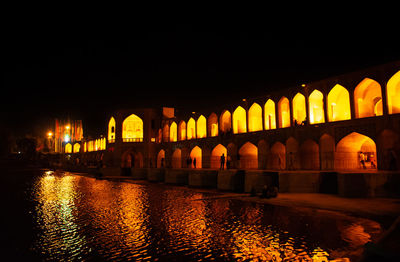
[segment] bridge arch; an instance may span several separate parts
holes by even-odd
[[[278,104],[278,108],[279,124],[279,128],[291,127],[290,118],[290,107],[288,98],[284,97],[283,97],[279,100]]]
[[[215,113],[211,113],[209,117],[208,116],[207,125],[208,135],[209,137],[213,137],[218,136],[218,117]]]
[[[172,155],[172,160],[171,162],[172,168],[181,168],[182,166],[182,150],[178,148],[176,149],[175,150]]]
[[[348,90],[342,86],[338,84],[336,84],[330,91],[327,98],[328,104],[327,103],[328,109],[328,118],[329,122],[345,120],[347,120],[351,119],[350,101],[349,94]]]
[[[309,99],[309,114],[310,124],[324,123],[325,121],[324,108],[324,101],[323,93],[316,89],[310,94]]]
[[[197,123],[197,138],[205,138],[207,135],[207,122],[206,118],[202,115],[198,118]]]
[[[132,114],[126,118],[123,122],[122,127],[122,137],[124,142],[139,142],[143,141],[143,122],[141,118],[134,114]]]
[[[269,99],[268,100],[264,106],[264,121],[265,121],[264,125],[266,130],[272,129],[276,129],[276,118],[275,103],[273,100]]]
[[[114,118],[115,117],[111,117],[108,124],[108,142],[111,143],[115,141],[115,137],[116,129],[115,131],[116,126],[116,122]]]
[[[387,83],[386,92],[387,90],[387,100],[388,112],[389,114],[393,114],[400,113],[400,71],[399,71],[393,75],[389,80]]]
[[[358,118],[370,117],[375,116],[379,116],[383,114],[382,96],[381,87],[379,83],[372,79],[366,78],[360,82],[357,86],[354,91],[354,97],[355,117]]]
[[[275,142],[270,149],[271,155],[269,162],[269,168],[274,169],[280,170],[284,170],[286,167],[286,149],[284,145],[280,142]]]
[[[224,154],[225,158],[225,162],[226,164],[227,156],[227,148],[221,144],[216,145],[211,152],[210,163],[211,168],[215,168],[216,169],[220,168],[220,162],[222,154]]]
[[[186,140],[186,122],[182,120],[182,121],[179,122],[178,129],[178,140],[181,141]]]
[[[238,106],[234,112],[232,117],[233,119],[233,133],[236,134],[243,133],[247,132],[247,122],[246,111],[243,107],[239,106]]]
[[[176,142],[177,140],[177,124],[174,122],[172,122],[169,130],[169,141],[172,142]]]
[[[253,144],[249,142],[246,142],[239,150],[240,164],[240,168],[247,169],[257,169],[258,167],[258,147]]]
[[[161,149],[157,155],[157,160],[156,167],[159,168],[165,167],[165,150]]]
[[[225,110],[221,115],[219,120],[220,126],[220,130],[225,133],[231,131],[232,126],[231,123],[231,113],[227,110]]]
[[[292,101],[293,111],[293,122],[295,122],[299,125],[301,125],[306,118],[307,117],[306,108],[305,97],[303,94],[299,93],[297,93],[294,97]]]
[[[200,147],[196,146],[191,150],[190,155],[191,160],[192,158],[191,168],[198,168],[196,169],[202,168],[202,149]],[[196,163],[196,167],[195,165]]]
[[[190,140],[196,138],[196,123],[194,119],[192,118],[190,118],[187,124],[187,140]]]
[[[263,129],[262,118],[262,109],[260,105],[256,103],[253,103],[248,112],[249,116],[249,132],[260,131]]]

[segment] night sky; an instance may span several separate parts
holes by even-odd
[[[48,19],[31,19],[19,20],[3,31],[2,70],[3,91],[1,107],[1,116],[9,128],[17,133],[41,132],[52,127],[52,119],[67,117],[84,120],[85,135],[97,135],[105,129],[106,115],[110,110],[121,108],[171,106],[192,111],[213,104],[227,104],[230,100],[267,94],[272,91],[400,59],[400,49],[396,41],[389,41],[378,28],[360,23],[343,27],[332,25],[327,27],[317,23],[305,24],[264,21],[221,19],[217,21],[206,19],[171,19],[166,17],[131,20],[82,23],[65,22],[60,24]]]

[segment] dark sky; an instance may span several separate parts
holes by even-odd
[[[67,22],[57,23],[50,19],[22,19],[3,31],[2,70],[3,91],[8,95],[2,95],[1,114],[8,128],[21,132],[39,132],[52,126],[50,119],[68,117],[84,120],[85,134],[97,134],[105,125],[105,115],[109,110],[127,107],[173,106],[193,110],[217,103],[225,103],[231,99],[263,95],[271,91],[400,59],[400,49],[395,41],[389,41],[378,28],[360,22],[354,25],[321,27],[318,23],[304,24],[264,21],[221,19],[217,21],[205,19],[182,20],[156,17],[147,19],[82,23]]]

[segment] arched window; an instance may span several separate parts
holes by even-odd
[[[193,148],[190,154],[190,158],[192,159],[192,168],[202,168],[202,149],[197,146]],[[196,158],[196,162],[195,160]]]
[[[68,142],[65,146],[65,153],[72,153],[72,145],[69,143]]]
[[[336,121],[347,120],[351,119],[350,103],[349,94],[349,93],[346,88],[338,84],[336,84],[331,90],[328,95],[327,99],[328,103],[328,118],[330,122]]]
[[[244,133],[247,131],[246,116],[246,110],[244,109],[240,106],[238,106],[234,112],[233,115],[233,133],[236,134],[240,133]]]
[[[197,138],[205,138],[207,135],[207,123],[206,118],[202,115],[198,118],[197,123]]]
[[[143,140],[143,120],[134,114],[132,114],[123,121],[123,128],[122,137],[124,142],[142,142]]]
[[[218,118],[216,114],[214,113],[213,113],[209,116],[208,120],[207,129],[208,127],[209,136],[212,137],[218,136]]]
[[[227,110],[226,110],[221,114],[220,119],[220,128],[222,132],[227,132],[231,130],[231,113]]]
[[[388,112],[389,114],[393,114],[400,113],[400,72],[399,70],[396,74],[391,77],[387,84],[387,100]]]
[[[73,147],[73,152],[75,153],[79,153],[80,151],[80,144],[79,143],[75,143]]]
[[[257,146],[249,142],[247,142],[239,149],[240,163],[240,168],[247,169],[257,169],[258,167],[258,151]]]
[[[286,97],[282,97],[278,103],[279,122],[279,127],[281,128],[290,127],[290,110],[289,101]]]
[[[157,164],[156,162],[157,168],[161,168],[165,167],[165,152],[162,148],[162,150],[160,150],[157,156]]]
[[[293,102],[293,123],[295,120],[297,124],[300,125],[301,125],[304,120],[306,120],[306,109],[305,98],[303,94],[299,93],[297,93],[293,99],[292,104]]]
[[[268,99],[268,100],[265,104],[264,108],[265,128],[267,130],[276,128],[276,124],[275,107],[275,102],[270,99]]]
[[[226,164],[227,154],[227,149],[223,145],[219,144],[212,150],[211,155],[211,161],[210,159],[211,164],[211,168],[220,168],[221,166],[221,157],[223,154],[225,158],[225,162]]]
[[[179,141],[186,140],[186,125],[185,121],[182,120],[179,124],[178,131],[178,139],[181,140]]]
[[[109,143],[111,143],[115,142],[115,129],[116,123],[114,118],[112,116],[111,118],[108,125],[108,139]]]
[[[249,132],[258,131],[262,130],[263,129],[262,124],[262,109],[260,105],[256,103],[255,103],[250,107],[249,112]]]
[[[310,122],[311,124],[324,123],[325,121],[324,110],[323,95],[320,91],[316,90],[315,90],[310,94],[309,99],[309,112]]]
[[[169,131],[169,126],[168,124],[164,124],[163,131],[163,140],[164,142],[168,142],[169,140],[169,133],[170,129]]]
[[[174,122],[173,122],[170,127],[169,135],[170,137],[170,142],[176,142],[177,140],[177,124]]]
[[[172,168],[181,168],[181,162],[182,164],[181,157],[181,149],[177,149],[173,152],[172,157],[171,165],[172,163]]]
[[[356,118],[359,118],[375,116],[379,116],[383,114],[381,87],[377,81],[368,78],[366,78],[358,84],[354,91],[354,96],[355,114]]]
[[[194,119],[192,118],[190,118],[187,125],[187,138],[188,140],[193,139],[195,138],[196,132],[196,123]]]

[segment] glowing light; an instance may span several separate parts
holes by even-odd
[[[264,122],[265,128],[266,130],[273,129],[277,128],[276,127],[275,107],[275,102],[270,99],[268,99],[264,106],[264,110],[265,124]]]
[[[143,120],[134,114],[132,114],[124,120],[122,126],[123,128],[122,133],[122,137],[124,142],[141,142],[143,139]]]
[[[300,125],[306,118],[306,112],[305,97],[301,93],[297,93],[293,99],[293,120],[295,121]]]
[[[327,102],[328,100],[328,105],[330,105],[328,108],[328,118],[330,122],[335,121],[347,120],[351,119],[349,93],[346,88],[338,84],[336,84],[331,90],[328,95]]]
[[[48,132],[47,135],[50,139],[51,138],[53,134],[52,132]]]
[[[226,109],[220,117],[220,127],[222,132],[227,132],[231,130],[231,113],[228,111]]]
[[[282,128],[289,127],[290,125],[290,112],[289,101],[286,97],[282,97],[278,103],[279,122],[279,127]]]
[[[64,142],[68,143],[69,141],[70,143],[70,136],[67,134],[65,134],[64,138]]]
[[[234,134],[243,133],[247,132],[246,113],[246,110],[240,106],[238,106],[234,112],[233,115],[233,132]]]
[[[212,150],[211,155],[211,168],[215,168],[216,169],[220,168],[221,164],[221,157],[223,154],[225,158],[225,162],[226,162],[227,156],[227,150],[223,145],[219,144]]]
[[[170,142],[176,142],[177,140],[177,124],[174,122],[173,122],[170,127],[169,134],[170,137],[169,138]]]
[[[196,130],[196,124],[194,119],[192,118],[190,118],[187,125],[187,138],[188,140],[193,139],[195,138]]]
[[[111,143],[115,142],[115,133],[116,123],[114,117],[111,117],[111,118],[108,125],[108,139],[109,143]]]
[[[387,83],[387,99],[388,113],[391,114],[400,113],[400,71],[399,71],[394,75],[393,75]]]
[[[202,149],[197,146],[193,148],[190,154],[190,158],[192,159],[192,168],[202,168]],[[196,162],[196,166],[195,166],[194,162],[195,163]],[[196,158],[196,161],[195,160]]]
[[[358,84],[354,91],[355,116],[358,118],[368,117],[382,115],[383,111],[382,106],[382,100],[381,87],[378,82],[368,78],[366,78]]]
[[[72,145],[69,143],[65,145],[65,153],[72,153]]]
[[[197,123],[197,138],[205,138],[207,135],[207,127],[206,118],[202,115],[198,118]]]
[[[309,113],[310,119],[310,123],[313,124],[319,123],[323,123],[325,122],[324,111],[323,99],[323,95],[320,91],[316,90],[315,90],[310,94],[309,99],[309,108],[310,112]]]
[[[259,131],[263,129],[262,124],[262,110],[261,106],[256,103],[255,103],[250,107],[249,112],[249,132],[258,131]]]

